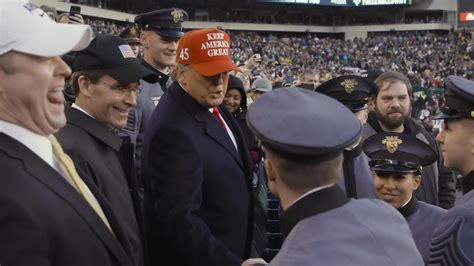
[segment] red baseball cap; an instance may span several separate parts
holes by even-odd
[[[213,76],[228,71],[241,71],[232,61],[230,54],[231,50],[230,45],[231,43],[229,35],[223,31],[218,29],[202,29],[200,30],[195,30],[185,33],[181,39],[178,46],[176,62],[180,64],[191,65],[194,70],[204,76]]]

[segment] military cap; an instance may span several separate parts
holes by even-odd
[[[171,38],[179,38],[183,36],[182,22],[187,20],[188,16],[187,12],[181,9],[175,8],[168,9],[163,9],[157,10],[139,15],[135,17],[135,23],[137,23],[143,31],[155,31],[160,35],[164,37]]]
[[[462,118],[460,117],[474,119],[474,81],[472,81],[455,76],[448,76],[444,85],[444,103],[441,107],[441,113],[437,115],[434,119],[443,119]]]
[[[367,108],[368,99],[377,89],[376,84],[363,77],[354,75],[346,75],[337,77],[325,82],[317,87],[315,91],[325,94],[337,100],[347,106],[352,112],[356,112],[363,109]]]
[[[377,171],[400,173],[416,173],[421,174],[422,167],[434,163],[437,159],[437,153],[427,144],[414,136],[406,134],[391,132],[382,132],[371,136],[364,141],[363,146],[363,151],[372,159],[368,162],[372,170]]]
[[[140,39],[140,32],[137,26],[133,25],[129,25],[119,34],[119,38],[120,37],[130,44],[137,43],[141,44]]]
[[[325,95],[297,87],[276,89],[264,94],[252,104],[247,115],[247,122],[251,130],[261,141],[263,145],[275,151],[287,155],[322,157],[321,160],[332,158],[354,143],[359,139],[362,129],[361,123],[344,105]]]

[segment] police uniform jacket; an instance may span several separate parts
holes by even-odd
[[[407,223],[399,213],[384,202],[373,199],[348,199],[338,186],[333,186],[307,195],[290,206],[283,214],[280,220],[283,232],[287,236],[280,251],[268,265],[294,266],[329,265],[359,265],[363,266],[374,265],[423,265],[422,259],[411,236]]]
[[[412,119],[410,118],[405,120],[404,129],[405,127],[405,134],[412,134],[432,147],[438,154],[438,161],[429,166],[423,167],[422,178],[422,182],[419,188],[414,192],[417,199],[432,205],[439,206],[446,209],[452,207],[454,204],[455,199],[454,180],[452,174],[443,167],[441,151],[437,142],[434,137]],[[382,131],[382,130],[374,114],[370,114],[367,122],[364,126],[363,136],[363,140],[372,135]]]
[[[428,263],[429,255],[429,250],[431,241],[431,237],[438,221],[446,211],[442,208],[418,201],[416,197],[412,197],[409,203],[403,207],[398,209],[407,221],[411,231],[417,247],[426,265]]]
[[[208,266],[219,265],[236,266],[241,264],[243,258],[247,258],[251,245],[253,225],[250,159],[242,134],[231,114],[224,108],[219,108],[223,118],[234,134],[238,145],[238,152],[228,134],[219,122],[208,109],[203,107],[181,88],[175,81],[162,97],[152,117],[145,139],[143,150],[143,165],[145,185],[145,204],[148,244],[151,265],[204,265]]]
[[[87,265],[116,266],[131,266],[136,264],[131,262],[130,249],[119,220],[100,191],[96,188],[85,174],[78,169],[79,174],[100,204],[114,232],[114,236],[86,201],[68,182],[64,177],[24,145],[5,134],[0,133],[0,192],[0,261],[2,265],[16,266],[23,265],[47,266],[54,265],[81,266]]]
[[[349,198],[377,198],[374,185],[373,178],[373,174],[369,166],[369,157],[362,152],[362,145],[360,144],[352,150],[345,150],[343,154],[344,154],[343,170],[343,177],[339,181],[339,185]]]
[[[143,259],[143,250],[136,218],[127,181],[119,159],[118,153],[122,142],[120,137],[93,118],[81,111],[75,108],[66,108],[67,125],[59,131],[56,135],[64,150],[73,160],[78,168],[90,176],[108,201],[119,219],[123,225],[125,232],[130,243],[135,261],[140,264]]]
[[[474,265],[474,191],[471,191],[458,200],[453,208],[447,211],[439,221],[433,234],[431,243],[429,265],[438,265],[442,266],[455,265]],[[474,172],[463,178],[474,178]]]

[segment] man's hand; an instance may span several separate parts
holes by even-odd
[[[73,16],[69,16],[69,23],[72,24],[84,24],[84,22],[83,18],[80,14],[76,14]]]
[[[255,54],[253,55],[249,58],[245,64],[245,66],[248,70],[252,70],[259,62],[260,64],[260,62],[257,58]]]
[[[260,258],[252,258],[244,261],[241,266],[261,266],[269,264],[264,260]]]

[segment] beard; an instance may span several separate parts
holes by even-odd
[[[377,110],[379,109],[375,108],[375,113],[379,123],[389,130],[394,130],[403,125],[405,121],[405,119],[410,116],[401,110],[400,109],[392,110],[388,113],[386,114],[382,114]],[[390,113],[391,115],[393,113],[401,113],[402,115],[398,117],[390,117]]]

